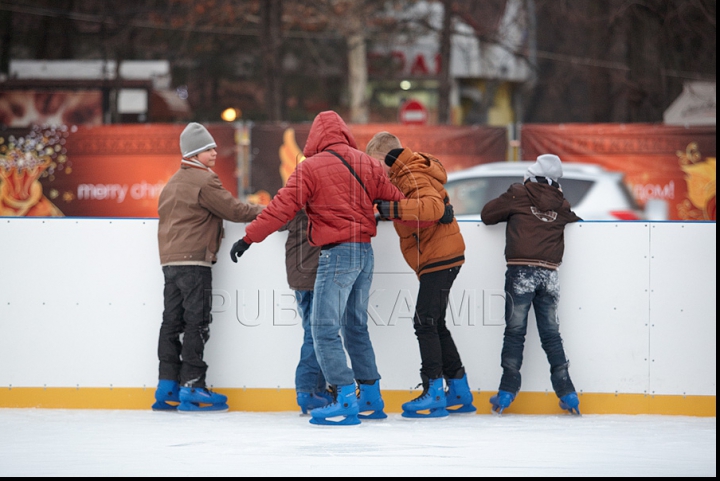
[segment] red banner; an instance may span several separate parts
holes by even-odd
[[[544,153],[556,153],[563,161],[597,164],[607,169],[626,173],[625,181],[641,207],[650,199],[660,199],[668,202],[670,220],[716,220],[715,180],[716,176],[716,127],[685,127],[654,124],[572,124],[544,125],[522,125],[521,138],[521,147],[524,159],[531,160]]]
[[[364,151],[367,144],[376,132],[387,131],[397,136],[403,145],[413,150],[429,153],[437,157],[449,172],[485,163],[506,160],[507,150],[507,130],[503,127],[457,126],[409,126],[394,124],[350,124],[349,127],[356,140],[359,149]],[[273,196],[284,184],[287,177],[295,169],[297,156],[301,154],[309,132],[310,124],[261,124],[253,126],[251,131],[252,161],[252,192],[262,192]]]
[[[146,124],[70,127],[35,127],[29,131],[0,131],[0,216],[71,216],[94,217],[157,217],[157,199],[162,188],[180,166],[179,136],[185,125]],[[216,165],[213,169],[219,176],[225,188],[237,196],[235,130],[231,125],[207,126],[219,147]]]

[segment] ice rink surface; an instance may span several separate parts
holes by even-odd
[[[292,412],[276,413],[231,412],[216,414],[186,414],[125,410],[0,409],[0,476],[284,476],[347,477],[384,476],[441,477],[462,476],[673,476],[716,477],[716,418],[640,415],[556,415],[461,415],[437,420],[408,420],[395,413],[382,421],[366,421],[355,427],[319,427],[308,424],[309,417]]]

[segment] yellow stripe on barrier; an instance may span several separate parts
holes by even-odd
[[[43,388],[16,387],[0,389],[0,408],[92,409],[149,409],[153,403],[155,386],[151,388]],[[580,409],[583,414],[648,414],[716,417],[716,396],[692,396],[592,393],[580,393]],[[299,411],[295,401],[295,391],[291,389],[273,389],[213,388],[228,396],[230,411],[276,412],[281,411]],[[554,393],[530,392],[521,392],[505,413],[543,415],[565,413],[558,407],[558,400]],[[401,404],[418,396],[420,391],[404,391],[382,390],[388,413],[401,413]],[[491,414],[489,399],[495,392],[474,392],[474,404],[478,409],[478,414]]]

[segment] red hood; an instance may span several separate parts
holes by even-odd
[[[353,148],[357,149],[357,144],[347,125],[337,113],[333,111],[325,111],[318,114],[313,121],[303,152],[306,157],[310,157],[329,148],[334,144],[339,144],[348,145]]]

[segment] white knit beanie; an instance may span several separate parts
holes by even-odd
[[[531,177],[544,177],[552,180],[556,182],[563,176],[561,160],[557,155],[549,154],[545,154],[538,156],[536,162],[529,167],[524,177],[524,181]]]
[[[211,135],[205,127],[199,123],[191,122],[186,127],[180,135],[180,147],[183,158],[190,158],[206,150],[217,147],[217,145]]]

